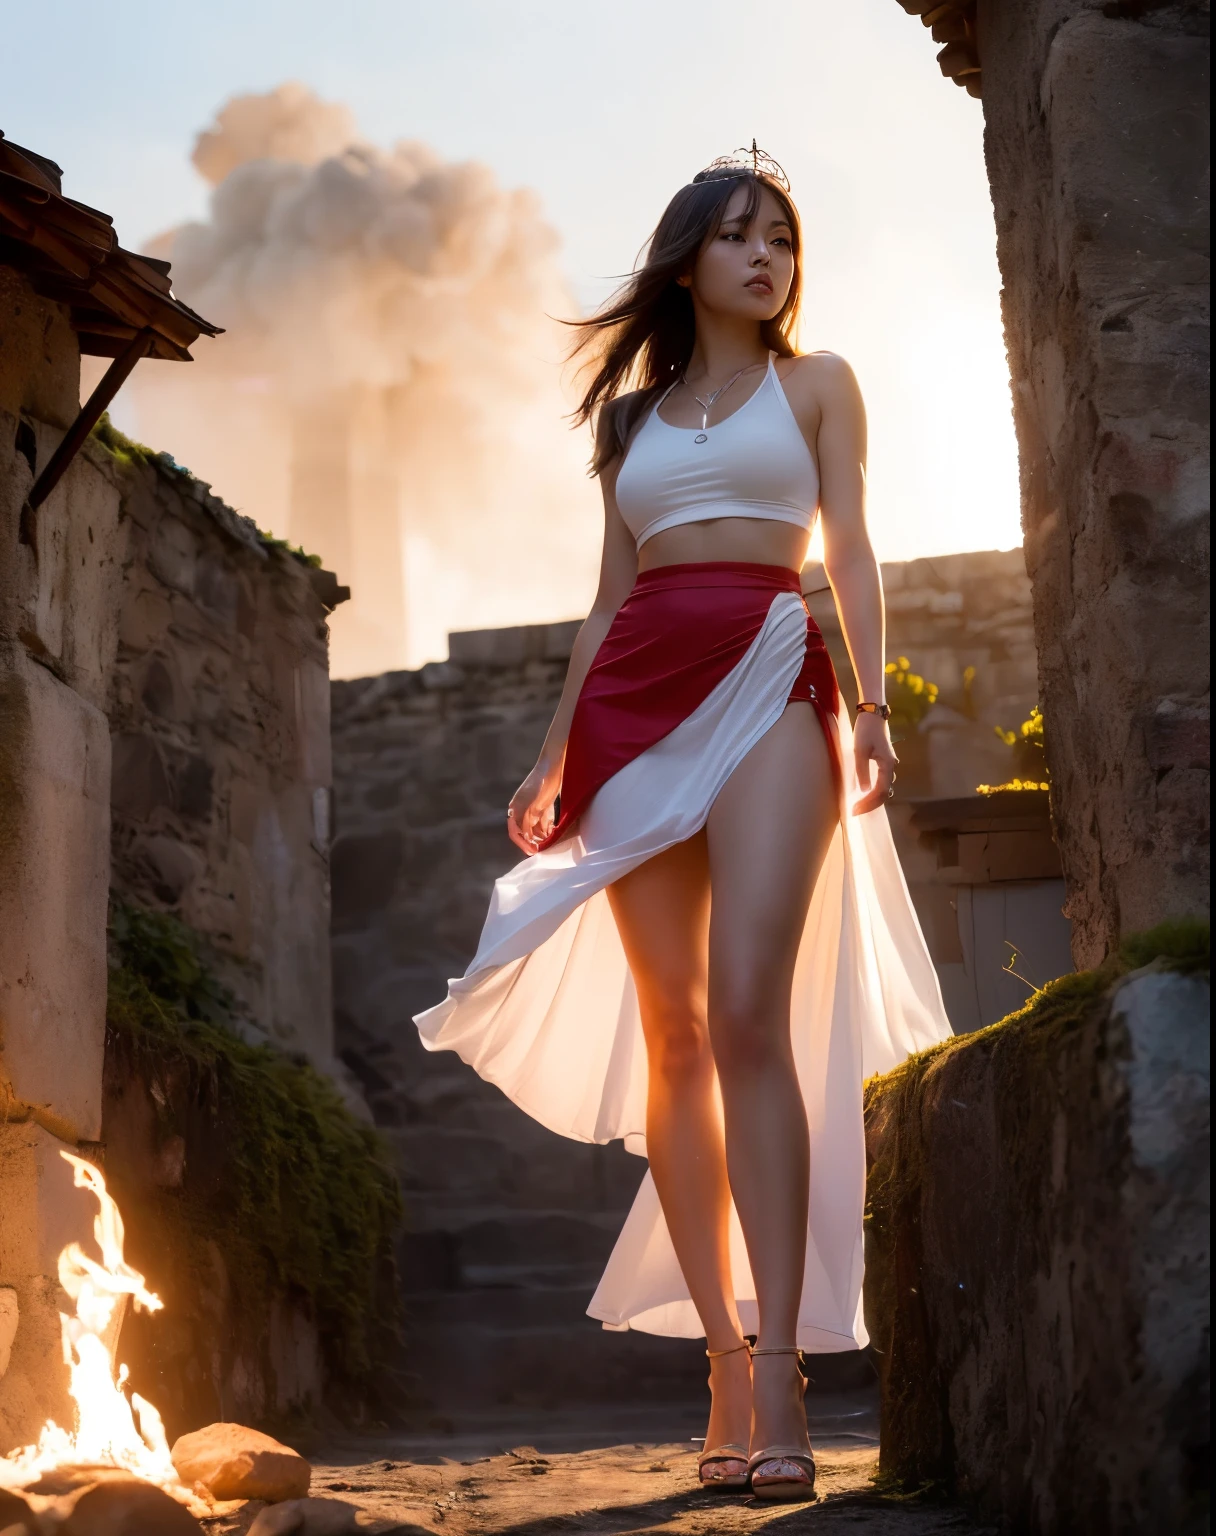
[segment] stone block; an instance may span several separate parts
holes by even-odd
[[[956,1042],[912,1072],[874,1081],[867,1090],[867,1140],[871,1163],[865,1306],[883,1372],[882,1472],[908,1484],[937,1478],[1013,1529],[1031,1532],[1153,1530],[1189,1533],[1205,1529],[1209,1140],[1209,989],[1206,977],[1180,975],[1154,966],[1074,1006]]]
[[[37,511],[38,555],[17,542],[16,523],[12,522],[12,557],[7,556],[0,574],[0,595],[8,598],[0,612],[0,630],[19,637],[29,652],[95,707],[103,709],[117,641],[118,604],[115,597],[122,578],[119,523],[119,497],[113,484],[95,465],[88,452],[83,450],[66,472],[58,487]],[[0,481],[15,518],[18,508],[11,503],[13,484],[6,432],[0,427]],[[39,462],[45,462],[59,442],[59,433],[36,422]]]
[[[113,740],[112,781],[112,804],[116,814],[133,820],[146,821],[157,807],[172,805],[173,793],[163,756],[155,740],[142,734],[124,733]]]
[[[401,831],[391,829],[375,834],[343,834],[334,843],[331,864],[331,877],[335,893],[336,923],[349,924],[380,912],[391,901],[403,860],[404,840]]]
[[[0,889],[0,1064],[9,1092],[71,1139],[96,1140],[100,1134],[101,1080],[107,970],[105,940],[109,868],[110,740],[105,716],[17,649],[0,650],[0,865],[5,873]]]
[[[565,662],[569,660],[574,642],[582,626],[583,620],[573,620],[564,622],[552,623],[544,626],[544,637],[543,658],[547,661],[558,661]]]
[[[157,898],[169,906],[177,906],[191,889],[205,869],[205,859],[201,852],[177,837],[165,834],[159,834],[136,840],[131,849],[131,860],[147,866]]]
[[[474,631],[452,632],[449,636],[449,659],[451,663],[497,667],[517,667],[533,661],[566,661],[582,619],[556,623]]]
[[[509,628],[450,633],[448,638],[449,661],[464,666],[516,666],[525,661],[533,652],[533,640],[537,626],[518,626]]]
[[[66,430],[78,412],[80,395],[80,347],[72,329],[68,307],[36,294],[25,275],[7,264],[0,268],[0,310],[5,316],[3,346],[0,350],[0,409],[16,418],[22,412]]]
[[[1167,699],[1160,701],[1144,721],[1147,755],[1150,766],[1158,772],[1178,767],[1207,770],[1210,766],[1210,715],[1207,708]]]
[[[154,527],[152,541],[147,555],[149,568],[156,577],[168,587],[188,597],[192,597],[194,592],[195,567],[198,554],[198,542],[190,527],[177,516],[166,514],[159,519]]]

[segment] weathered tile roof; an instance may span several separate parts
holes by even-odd
[[[907,13],[919,16],[923,24],[931,28],[933,40],[946,44],[936,57],[943,74],[965,89],[972,97],[980,97],[982,77],[977,38],[977,0],[898,0]]]
[[[0,131],[0,262],[22,269],[40,294],[68,305],[83,354],[117,357],[141,330],[153,333],[147,356],[189,361],[189,348],[200,334],[215,336],[221,331],[172,296],[169,263],[129,252],[120,246],[110,216],[61,194],[61,168],[52,161],[6,139]]]

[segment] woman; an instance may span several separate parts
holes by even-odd
[[[799,356],[791,343],[800,291],[800,227],[783,173],[754,149],[748,157],[716,162],[675,195],[657,227],[641,269],[582,331],[580,346],[596,343],[597,363],[578,418],[598,421],[593,469],[603,486],[605,528],[599,592],[573,648],[565,689],[539,758],[508,809],[509,833],[528,858],[497,883],[478,953],[445,1002],[417,1019],[428,1047],[453,1049],[543,1123],[564,1134],[597,1142],[620,1136],[651,1165],[589,1310],[607,1326],[707,1338],[712,1405],[700,1478],[713,1487],[750,1486],[759,1498],[808,1498],[814,1483],[798,1350],[834,1352],[866,1343],[860,1311],[864,1156],[861,1081],[950,1032],[882,810],[896,773],[884,698],[884,618],[880,576],[865,530],[865,411],[852,371],[830,352]],[[824,644],[802,601],[798,578],[818,509],[826,560],[862,699],[851,734]]]

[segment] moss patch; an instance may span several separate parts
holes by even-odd
[[[90,436],[107,450],[120,467],[129,468],[136,465],[156,469],[172,477],[193,482],[198,480],[190,470],[179,464],[166,452],[159,452],[126,436],[111,422],[108,412],[103,414]],[[318,569],[324,565],[321,555],[308,553],[301,547],[259,528],[256,535],[266,548],[281,550],[308,567]]]
[[[168,455],[159,455],[150,448],[129,438],[114,425],[108,412],[104,412],[89,435],[110,453],[117,462],[125,468],[135,464],[149,466],[159,459],[168,459]]]
[[[1210,925],[1206,920],[1190,919],[1164,923],[1146,933],[1127,937],[1116,952],[1094,970],[1069,974],[1051,982],[1033,994],[1022,1008],[986,1028],[956,1036],[909,1057],[889,1073],[868,1079],[865,1088],[867,1107],[897,1089],[901,1092],[913,1091],[930,1065],[944,1055],[1012,1030],[1025,1034],[1059,1030],[1078,1023],[1121,977],[1155,962],[1188,975],[1210,972]]]
[[[112,905],[107,1047],[147,1080],[166,1135],[190,1131],[182,1118],[210,1118],[223,1151],[222,1164],[175,1193],[179,1216],[192,1233],[217,1243],[231,1272],[252,1292],[284,1291],[304,1298],[318,1326],[330,1374],[355,1386],[370,1380],[396,1330],[396,1291],[391,1242],[401,1214],[399,1191],[389,1156],[376,1132],[349,1113],[331,1082],[303,1060],[244,1042],[233,1032],[234,1000],[213,976],[197,936],[174,918],[116,902]]]
[[[310,568],[319,569],[324,565],[321,555],[307,553],[300,545],[292,545],[289,541],[259,529],[259,538],[266,547],[282,550]]]

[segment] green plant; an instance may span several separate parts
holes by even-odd
[[[184,1191],[179,1216],[195,1236],[215,1240],[246,1285],[295,1289],[309,1299],[332,1370],[354,1383],[368,1377],[386,1336],[395,1332],[396,1289],[392,1282],[392,1239],[401,1215],[400,1193],[387,1151],[376,1131],[351,1115],[331,1082],[304,1060],[243,1041],[233,1030],[237,1003],[211,971],[199,937],[175,918],[114,900],[111,913],[107,1052],[123,1053],[152,1086],[152,1097],[171,1121],[175,1096],[159,1085],[185,1073],[190,1103],[204,1105],[222,1129],[226,1166],[216,1194]]]
[[[1121,977],[1156,961],[1185,974],[1202,973],[1210,971],[1210,923],[1204,919],[1191,918],[1168,921],[1141,934],[1128,936],[1101,965],[1091,970],[1071,973],[1048,983],[1032,995],[1021,1009],[982,1029],[950,1038],[908,1058],[888,1074],[867,1080],[866,1091],[882,1092],[905,1079],[920,1078],[925,1068],[942,1055],[1016,1026],[1028,1028],[1075,1023],[1088,1009],[1093,1000],[1106,992]]]
[[[901,655],[896,661],[887,663],[885,668],[887,700],[891,710],[890,722],[892,729],[915,730],[937,700],[939,692],[937,685],[912,672],[910,659]]]
[[[969,665],[964,668],[962,676],[961,696],[959,702],[959,711],[967,720],[976,720],[978,713],[974,692],[974,686],[977,674],[977,668],[973,665]]]
[[[324,565],[321,555],[307,553],[301,545],[292,545],[288,540],[277,537],[272,533],[258,529],[258,536],[262,544],[267,547],[279,549],[299,560],[310,567],[319,569]]]
[[[129,438],[114,425],[108,412],[104,412],[89,435],[99,443],[121,464],[125,466],[135,463],[148,466],[157,455],[154,450]]]
[[[135,465],[158,468],[170,475],[192,480],[196,479],[189,470],[175,461],[168,453],[156,451],[128,437],[115,426],[108,413],[103,413],[90,435],[107,450],[119,465],[125,468]],[[321,555],[307,553],[304,548],[258,528],[258,536],[262,544],[268,548],[280,549],[311,568],[322,568],[323,562]]]
[[[977,792],[986,795],[1003,790],[1045,790],[1050,788],[1045,750],[1044,721],[1040,706],[1036,704],[1032,709],[1029,717],[1015,731],[996,726],[994,730],[999,739],[1012,750],[1013,775],[1009,781],[995,786],[977,785]]]

